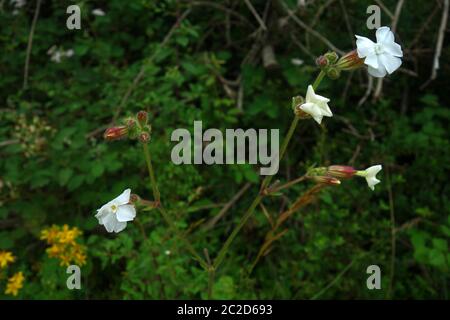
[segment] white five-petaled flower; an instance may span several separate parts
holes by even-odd
[[[95,216],[99,220],[100,225],[104,225],[108,232],[115,232],[117,233],[125,229],[127,221],[131,221],[135,218],[136,214],[135,207],[131,204],[129,204],[130,200],[130,196],[131,190],[127,188],[123,193],[100,208]]]
[[[401,57],[404,56],[400,45],[395,42],[394,34],[389,27],[379,27],[376,32],[376,36],[377,42],[375,43],[368,38],[356,35],[357,40],[356,43],[358,56],[365,59],[364,63],[368,66],[368,71],[370,75],[380,78],[385,76],[387,72],[390,74],[399,68],[402,63]]]
[[[105,16],[105,12],[101,9],[99,8],[92,10],[92,14],[98,16]]]
[[[380,182],[381,181],[376,178],[377,173],[382,170],[382,165],[377,165],[369,167],[365,170],[361,171],[358,171],[357,174],[358,175],[365,178],[370,189],[374,191],[374,186]]]
[[[306,102],[299,107],[306,113],[312,116],[315,121],[320,125],[323,117],[323,116],[332,117],[332,113],[328,105],[329,99],[319,95],[316,95],[312,86],[309,84],[307,91]]]

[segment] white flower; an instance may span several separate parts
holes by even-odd
[[[292,60],[291,58],[291,63],[296,66],[300,66],[304,64],[304,60],[297,58],[293,58]]]
[[[128,221],[132,221],[136,215],[136,211],[134,205],[129,204],[131,189],[126,189],[123,193],[97,210],[97,214],[95,216],[99,221],[100,225],[104,225],[108,232],[115,232],[117,233],[125,229]]]
[[[61,52],[62,51],[57,51],[53,53],[52,54],[50,60],[56,63],[60,63],[61,61],[62,56],[63,56]]]
[[[380,165],[374,165],[376,166],[372,166],[363,171],[358,171],[357,174],[358,175],[365,178],[370,189],[374,190],[374,186],[380,182],[381,181],[377,179],[376,176],[377,173],[382,170],[382,166]]]
[[[65,56],[68,57],[72,57],[74,54],[74,50],[72,49],[67,49],[69,50],[65,51]]]
[[[97,8],[97,9],[92,10],[92,14],[98,16],[104,16],[105,14],[105,12],[101,9]]]
[[[394,35],[389,27],[381,27],[377,29],[376,34],[377,44],[367,38],[356,35],[357,41],[356,41],[358,56],[365,59],[364,63],[368,66],[368,70],[369,74],[375,77],[384,77],[388,73],[390,74],[400,67],[403,61],[399,58],[403,56],[403,53],[400,44],[395,43]]]
[[[323,116],[332,117],[332,113],[328,105],[329,99],[315,94],[313,87],[309,84],[307,91],[306,102],[299,107],[306,113],[312,116],[315,121],[320,124],[322,120]]]

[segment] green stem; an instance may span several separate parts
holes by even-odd
[[[143,143],[144,154],[145,156],[148,171],[151,182],[151,186],[154,198],[154,199],[158,204],[160,201],[160,194],[156,181],[153,168],[151,159],[151,155],[149,151],[147,143]]]
[[[231,244],[241,229],[246,223],[253,213],[255,208],[259,205],[263,197],[261,194],[258,194],[246,212],[225,242],[223,246],[219,252],[213,264],[215,269],[217,269],[223,261],[228,251]],[[282,144],[279,157],[279,163],[282,160],[291,139],[300,119],[295,116],[285,137]],[[322,70],[317,77],[313,84],[313,88],[316,89],[324,78],[325,74]],[[266,176],[263,181],[261,187],[262,192],[268,186],[272,180],[273,176]]]
[[[163,207],[160,201],[160,193],[156,181],[150,155],[149,149],[147,144],[143,143],[143,148],[147,166],[148,171],[151,182],[151,187],[155,201],[157,201],[158,209],[166,223],[168,224],[170,228],[175,234],[178,238],[184,242],[188,250],[200,264],[206,270],[208,270],[208,266],[206,263],[195,250],[191,243],[181,234],[173,221],[170,216]]]
[[[215,276],[215,268],[212,266],[210,266],[208,270],[209,279],[208,280],[208,299],[212,299],[213,293],[213,287]]]

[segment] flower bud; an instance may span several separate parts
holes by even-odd
[[[329,64],[328,61],[325,56],[321,55],[323,56],[319,56],[316,60],[316,65],[320,68],[324,68]]]
[[[291,106],[296,116],[300,116],[299,117],[307,113],[305,113],[305,112],[300,109],[300,107],[305,101],[304,97],[300,96],[294,96],[296,97],[292,97],[292,102]]]
[[[148,120],[148,113],[145,111],[139,111],[136,116],[138,121],[141,126],[145,126],[147,124]]]
[[[331,79],[334,80],[338,79],[340,76],[340,70],[334,67],[331,67],[326,70],[326,72],[327,76]]]
[[[338,61],[336,65],[336,67],[340,70],[348,71],[356,69],[364,65],[364,59],[360,58],[358,55],[357,50],[354,50],[350,52],[341,57]]]
[[[334,186],[339,185],[341,184],[340,180],[330,176],[314,176],[310,178],[312,179],[312,180],[318,183],[326,185],[332,185]]]
[[[139,135],[139,141],[143,143],[148,143],[150,140],[150,134],[147,132],[141,132]]]
[[[327,170],[327,174],[333,177],[338,178],[350,178],[354,176],[356,174],[357,170],[350,166],[334,165],[330,166],[329,166]]]
[[[110,141],[121,139],[127,136],[128,134],[128,128],[125,126],[119,126],[115,127],[107,128],[104,134],[104,139]]]
[[[134,129],[136,126],[136,120],[132,118],[129,118],[125,120],[125,124],[129,130]]]
[[[337,53],[335,52],[327,52],[324,56],[330,65],[335,63],[338,59],[339,58]]]

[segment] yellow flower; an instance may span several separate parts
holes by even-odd
[[[1,269],[6,268],[9,263],[13,263],[15,261],[15,257],[13,256],[11,252],[4,251],[0,251],[0,267]]]
[[[6,289],[5,294],[9,294],[15,296],[17,296],[18,292],[23,286],[24,277],[22,272],[18,272],[8,279],[8,283]]]
[[[83,233],[76,227],[71,228],[66,224],[61,227],[54,225],[50,228],[42,230],[40,240],[46,240],[50,247],[46,251],[49,257],[60,259],[60,266],[69,266],[73,262],[77,263],[79,266],[86,264],[86,260],[85,247],[80,245],[76,241],[77,237]]]
[[[58,237],[59,231],[59,227],[55,225],[54,224],[51,228],[45,229],[41,231],[41,234],[40,238],[41,240],[45,240],[50,244],[54,242]]]
[[[59,239],[60,243],[74,243],[76,238],[81,234],[81,232],[78,228],[74,227],[75,228],[70,229],[68,225],[64,225],[60,233],[59,234]]]

